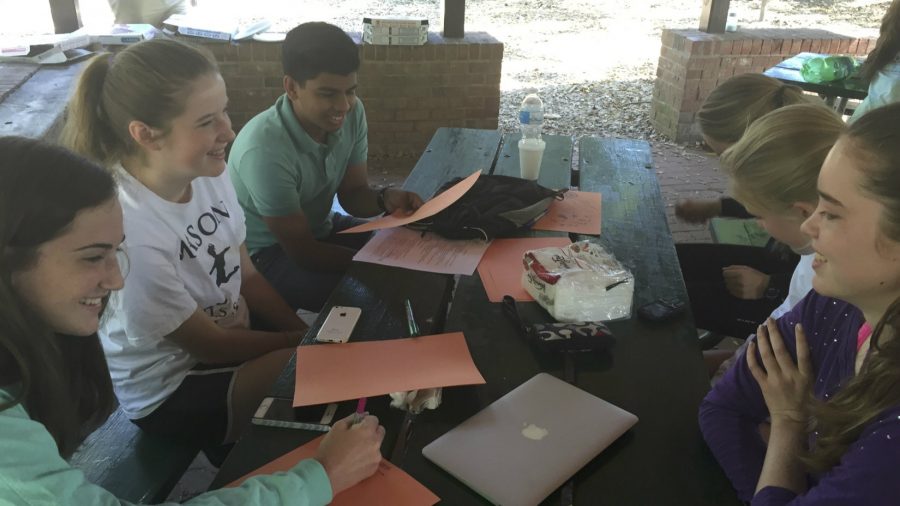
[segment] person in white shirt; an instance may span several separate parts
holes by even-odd
[[[235,137],[226,109],[228,100],[223,80],[212,57],[196,47],[171,39],[155,39],[130,46],[116,55],[99,55],[86,66],[72,100],[63,134],[65,146],[110,168],[120,181],[119,196],[123,208],[129,268],[127,285],[112,301],[110,318],[101,325],[100,334],[117,397],[125,414],[145,431],[207,447],[235,441],[283,368],[307,328],[254,267],[244,246],[245,229],[243,215],[225,171],[225,148]],[[251,330],[250,315],[263,327],[270,331]]]

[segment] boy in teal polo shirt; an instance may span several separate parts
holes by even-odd
[[[409,213],[423,204],[419,195],[392,188],[373,190],[367,182],[367,126],[363,104],[356,95],[359,54],[356,43],[339,28],[326,23],[313,22],[299,25],[287,34],[282,51],[284,93],[273,106],[249,121],[242,129],[233,144],[228,163],[228,171],[246,217],[247,234],[246,243],[257,268],[292,306],[318,312],[368,235],[339,235],[335,233],[356,224],[361,220],[331,212],[333,197],[337,195],[342,208],[358,218],[399,210]]]

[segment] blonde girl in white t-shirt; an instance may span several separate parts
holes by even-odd
[[[244,248],[244,218],[224,169],[226,147],[235,137],[227,111],[226,87],[212,57],[196,47],[171,39],[156,39],[136,44],[115,55],[102,54],[87,64],[71,102],[62,140],[69,148],[110,168],[118,175],[130,266],[126,286],[111,305],[112,316],[99,329],[117,396],[125,413],[144,430],[207,447],[235,441],[285,365],[307,328],[255,268]],[[254,330],[248,324],[252,315],[266,331]]]

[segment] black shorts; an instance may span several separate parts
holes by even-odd
[[[158,435],[172,440],[206,448],[222,445],[234,421],[231,416],[231,395],[235,377],[240,364],[211,365],[199,364],[190,370],[175,392],[149,415],[132,421],[147,433]]]

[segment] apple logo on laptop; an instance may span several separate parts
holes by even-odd
[[[541,440],[546,437],[550,433],[547,429],[537,426],[533,424],[528,424],[521,432],[524,437],[532,440],[537,441]]]

